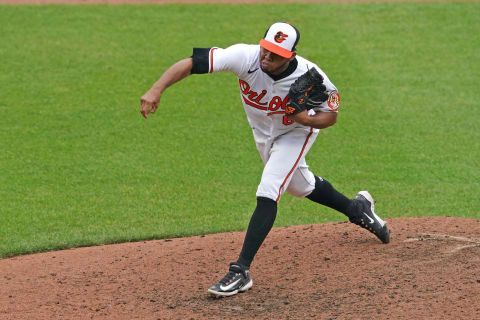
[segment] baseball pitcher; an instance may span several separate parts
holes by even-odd
[[[141,113],[146,118],[157,110],[162,94],[166,88],[192,74],[207,74],[219,72],[232,72],[238,79],[240,99],[246,114],[259,154],[265,166],[256,192],[257,204],[250,221],[242,248],[237,260],[230,264],[228,273],[217,283],[209,288],[208,292],[216,297],[230,296],[246,291],[254,284],[248,271],[255,255],[274,224],[277,212],[277,206],[283,193],[287,192],[296,197],[305,198],[338,211],[346,215],[350,221],[371,232],[383,243],[388,243],[390,239],[389,232],[385,222],[374,211],[374,200],[368,191],[360,191],[354,199],[350,199],[338,191],[326,180],[314,174],[307,165],[305,157],[316,139],[320,130],[335,125],[340,105],[340,96],[338,90],[323,71],[314,63],[296,54],[296,47],[300,39],[300,32],[289,23],[277,22],[270,26],[258,45],[244,44],[236,44],[224,49],[215,47],[207,48],[193,48],[193,56],[179,61],[166,70],[159,79],[141,99]]]

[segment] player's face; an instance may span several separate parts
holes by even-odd
[[[272,74],[277,75],[281,73],[286,70],[288,66],[290,61],[294,59],[295,54],[290,58],[284,58],[262,47],[260,49],[260,65],[262,70]]]

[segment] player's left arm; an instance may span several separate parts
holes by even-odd
[[[289,99],[286,105],[285,114],[292,120],[302,125],[318,129],[323,129],[331,126],[336,123],[338,110],[340,106],[340,97],[336,88],[322,71],[316,67],[312,67],[306,72],[297,78],[290,88],[288,94]]]
[[[337,112],[318,112],[313,115],[308,115],[307,110],[301,112],[294,115],[290,116],[291,119],[300,124],[318,129],[323,129],[331,126],[335,124],[337,119]]]

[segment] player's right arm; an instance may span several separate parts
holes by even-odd
[[[143,118],[148,118],[148,113],[153,113],[157,110],[160,99],[162,94],[168,87],[177,82],[185,78],[191,74],[192,66],[193,65],[192,58],[187,58],[182,60],[181,60],[174,64],[163,73],[157,82],[142,96],[141,101],[141,114],[145,117]]]
[[[141,113],[146,119],[149,113],[153,113],[157,110],[162,93],[171,85],[185,78],[191,74],[201,74],[218,72],[223,71],[229,71],[240,77],[241,74],[247,73],[249,57],[247,50],[248,46],[237,44],[224,49],[215,47],[211,48],[194,48],[192,57],[181,60],[173,65],[163,73],[159,80],[153,85],[151,89],[144,94],[141,99]]]

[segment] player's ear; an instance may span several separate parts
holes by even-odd
[[[296,56],[296,52],[294,51],[291,58],[289,58],[289,61],[293,61],[294,60]]]

